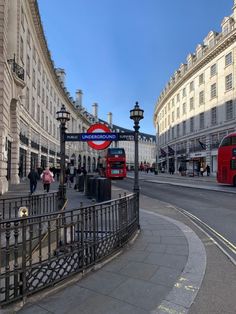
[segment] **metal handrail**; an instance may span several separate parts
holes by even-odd
[[[137,194],[132,194],[113,200],[69,210],[60,211],[2,221],[0,219],[0,250],[1,254],[0,263],[0,280],[1,284],[0,295],[0,305],[4,305],[23,298],[54,284],[77,273],[82,272],[118,250],[127,242],[138,229],[138,211],[136,205],[135,207]]]

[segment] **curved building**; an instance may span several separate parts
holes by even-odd
[[[0,6],[1,12],[0,44],[1,48],[0,85],[0,118],[1,122],[0,135],[0,195],[8,190],[8,183],[19,183],[20,179],[26,177],[31,167],[57,166],[60,161],[59,125],[56,119],[56,113],[63,103],[72,116],[68,124],[68,132],[85,132],[94,121],[87,113],[82,106],[82,92],[78,89],[76,102],[70,95],[65,86],[65,73],[63,69],[56,69],[51,58],[43,30],[38,7],[36,0],[9,0],[2,1]],[[88,148],[86,143],[72,143],[66,146],[67,161],[72,163],[76,166],[80,164],[86,167],[88,171],[96,168],[97,152]]]
[[[174,74],[160,95],[155,108],[154,117],[154,123],[157,135],[157,142],[158,160],[159,168],[164,168],[168,171],[174,168],[176,172],[181,167],[194,175],[201,167],[205,168],[208,164],[212,173],[215,174],[217,169],[217,148],[222,138],[227,134],[236,131],[235,116],[236,94],[236,73],[235,69],[236,63],[236,0],[234,0],[233,12],[231,16],[224,18],[221,24],[221,32],[210,31],[206,38],[196,48],[195,52],[188,55],[185,63],[181,64],[178,70]]]

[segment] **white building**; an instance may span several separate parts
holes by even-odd
[[[160,167],[165,167],[168,171],[170,167],[174,167],[176,171],[181,166],[191,172],[201,166],[205,167],[208,163],[212,172],[215,174],[217,169],[217,148],[222,138],[227,134],[236,131],[235,111],[236,101],[235,97],[236,89],[236,76],[235,72],[236,56],[236,1],[234,1],[233,14],[223,19],[220,33],[210,31],[201,44],[197,45],[195,52],[188,55],[185,63],[181,64],[161,93],[155,107],[154,120],[157,136],[158,162]]]
[[[68,132],[85,132],[93,122],[82,106],[82,91],[77,91],[77,99],[75,103],[65,87],[65,70],[55,68],[49,51],[43,30],[38,8],[37,1],[33,0],[9,0],[1,2],[0,40],[1,50],[0,83],[0,119],[1,123],[0,134],[0,194],[7,192],[9,183],[19,183],[21,177],[26,177],[31,167],[57,166],[60,160],[59,124],[56,119],[56,113],[63,103],[71,114],[71,119],[68,125]],[[76,165],[80,164],[86,166],[87,170],[95,169],[97,161],[97,151],[88,148],[87,143],[71,143],[66,144],[67,162],[72,162]]]

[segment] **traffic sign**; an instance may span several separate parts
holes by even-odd
[[[94,140],[88,141],[88,145],[92,148],[97,150],[101,150],[105,149],[111,144],[111,140],[106,140],[107,138],[107,134],[104,136],[104,140],[102,142],[100,136],[100,140],[96,139],[96,136],[94,136],[95,138]],[[100,123],[95,123],[97,124],[93,124],[87,131],[88,134],[93,135],[100,133],[105,133],[111,133],[110,129],[105,125]],[[92,136],[91,138],[93,138]]]

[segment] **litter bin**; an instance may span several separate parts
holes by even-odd
[[[93,177],[94,177],[94,174],[90,173],[86,175],[85,178],[85,194],[86,196],[90,196],[91,192],[90,193],[91,188],[90,186],[91,182],[88,180]]]
[[[96,201],[98,202],[102,202],[106,201],[111,200],[111,180],[107,178],[99,177],[97,178],[96,179]]]
[[[86,177],[82,174],[80,174],[78,178],[78,191],[80,192],[84,192],[84,184],[85,180],[84,177]]]

